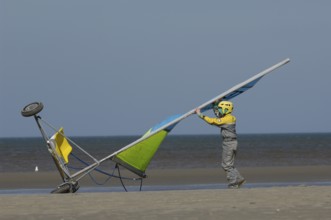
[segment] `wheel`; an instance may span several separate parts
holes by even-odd
[[[79,188],[78,182],[66,182],[60,185],[55,189],[51,191],[52,194],[67,193],[75,193]]]
[[[27,105],[23,108],[21,112],[22,116],[27,117],[28,117],[38,114],[41,110],[42,112],[43,106],[44,105],[40,102],[35,102],[31,103]]]
[[[51,191],[52,194],[65,193],[70,193],[70,184],[63,184],[65,185],[61,185],[59,186],[55,189]]]
[[[79,182],[76,182],[72,183],[70,191],[73,193],[75,193],[80,187],[78,183]]]

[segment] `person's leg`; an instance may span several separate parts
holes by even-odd
[[[222,157],[222,166],[226,173],[227,181],[228,179],[229,184],[235,184],[237,179],[236,174],[237,176],[237,172],[235,172],[234,163],[235,151],[231,149],[228,148],[230,147],[223,146]]]
[[[241,184],[243,184],[245,180],[244,179],[239,172],[234,166],[234,161],[236,153],[236,152],[232,147],[227,144],[224,144],[223,146],[222,159],[222,166],[226,173],[227,179],[229,183],[229,187],[233,187],[233,186],[238,188]]]

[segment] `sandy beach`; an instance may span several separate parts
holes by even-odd
[[[38,219],[56,219],[60,220],[75,219],[87,220],[94,219],[156,219],[160,220],[173,219],[259,219],[287,219],[291,220],[296,219],[330,219],[331,209],[331,186],[307,187],[300,186],[296,187],[281,187],[259,188],[232,190],[221,189],[217,190],[192,190],[133,192],[124,193],[120,192],[100,193],[54,194],[19,195],[0,195],[1,219],[10,219],[14,220],[21,219],[27,220]]]
[[[119,182],[110,183],[109,190],[103,192],[93,191],[93,182],[87,178],[80,182],[81,188],[76,194],[51,194],[47,192],[0,194],[1,219],[92,219],[209,219],[330,219],[331,209],[331,186],[327,184],[317,185],[313,183],[331,183],[331,166],[303,166],[299,167],[279,167],[245,168],[240,169],[247,179],[247,185],[237,191],[224,188],[208,189],[208,185],[226,185],[225,174],[219,169],[198,169],[148,170],[149,177],[144,181],[144,186],[168,186],[170,190],[154,190],[127,192],[113,192],[111,188],[120,186]],[[16,189],[52,189],[61,182],[57,172],[32,172],[30,173],[1,173],[1,190]],[[253,183],[270,183],[269,187],[258,186],[252,187]],[[207,187],[192,190],[192,185],[203,185],[204,183]],[[89,188],[88,193],[83,189]],[[283,182],[283,186],[278,184]]]

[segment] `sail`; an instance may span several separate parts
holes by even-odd
[[[220,100],[224,100],[226,101],[232,99],[237,96],[243,93],[253,87],[264,75],[252,81],[248,82],[240,87],[232,90],[222,97],[218,98],[220,99],[215,99],[214,102],[211,103],[205,106],[200,110],[203,112],[211,109],[216,105],[217,105]]]
[[[142,177],[146,177],[145,172],[150,162],[157,151],[159,147],[167,135],[177,124],[173,124],[159,131],[152,135],[149,135],[164,125],[177,118],[181,115],[175,115],[177,116],[172,116],[155,126],[148,130],[143,136],[144,140],[133,145],[129,148],[115,155],[112,160],[120,164],[129,170],[133,172]]]
[[[73,177],[77,176],[87,170],[93,169],[100,164],[109,159],[116,161],[130,170],[134,172],[143,177],[145,176],[145,171],[153,156],[165,137],[172,128],[181,121],[195,113],[195,111],[198,107],[202,111],[206,111],[212,109],[216,103],[222,100],[229,100],[241,94],[251,88],[263,77],[278,68],[290,62],[288,58],[270,67],[255,75],[243,82],[238,84],[226,91],[213,98],[208,101],[189,111],[184,114],[174,117],[165,121],[159,125],[148,131],[144,136],[102,159],[98,161],[98,162],[87,167],[83,170],[76,173],[71,176]]]

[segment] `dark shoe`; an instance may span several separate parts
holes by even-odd
[[[241,185],[245,183],[246,182],[245,179],[243,179],[235,183],[231,184],[228,185],[228,188],[231,189],[237,189],[241,187]]]

